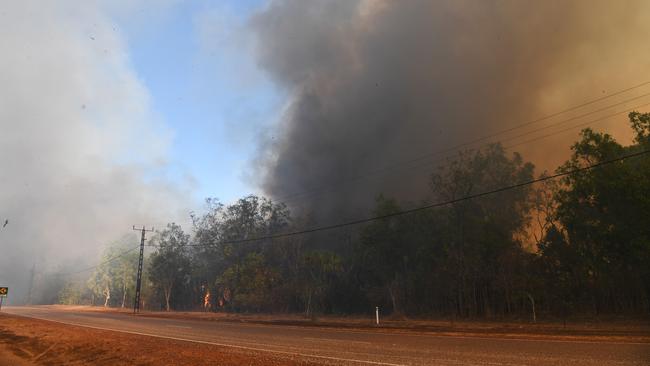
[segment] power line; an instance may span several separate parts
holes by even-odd
[[[539,136],[517,143],[505,147],[506,150],[518,146],[540,140],[581,127],[587,126],[607,120],[618,115],[630,112],[646,106],[650,105],[650,102],[646,102],[625,110],[609,114],[598,118],[547,134]],[[599,112],[601,112],[612,107],[621,105],[646,96],[650,96],[649,93],[618,103],[600,109],[596,111],[587,113],[580,116],[564,120],[510,137],[498,142],[504,142],[511,141],[538,132],[551,128],[559,126],[566,122],[574,120]],[[451,153],[431,161],[423,162],[416,165],[406,166],[394,166],[391,168],[384,168],[373,172],[372,174],[387,173],[391,170],[402,169],[412,169],[418,167],[428,166],[443,161],[453,155]],[[316,191],[307,191],[300,194],[296,194],[293,199],[290,198],[281,202],[290,202],[295,200],[299,197],[306,197],[313,195],[336,191],[340,189],[345,181],[339,181],[340,184]],[[438,154],[445,152],[453,153],[456,147],[466,146],[472,143],[467,143],[437,151]],[[358,176],[350,180],[356,180],[364,178],[364,176]],[[408,162],[411,163],[416,162],[413,160]],[[274,200],[279,202],[279,199]]]
[[[650,101],[645,103],[640,104],[625,110],[617,112],[575,125],[543,135],[537,136],[533,138],[515,143],[504,147],[504,150],[509,150],[515,147],[537,141],[576,129],[586,127],[598,123],[603,122],[613,117],[631,112],[650,105]],[[510,141],[537,132],[544,130],[548,127],[556,127],[560,125],[558,122],[557,124],[551,125],[524,133],[499,141],[500,143]],[[431,163],[440,162],[446,158],[452,157],[452,155],[447,155],[446,157],[437,159],[426,164],[421,164],[417,167],[431,165]]]
[[[391,214],[378,216],[308,229],[253,238],[222,241],[208,245],[202,244],[188,244],[195,247],[243,243],[293,236],[357,225],[370,222],[408,214],[429,209],[448,205],[463,201],[522,187],[536,183],[593,169],[608,164],[649,153],[650,151],[642,151],[567,172],[547,176],[525,182],[451,200],[401,211]],[[390,170],[399,165],[408,164],[474,144],[557,116],[613,97],[641,87],[650,84],[650,80],[636,85],[617,91],[606,96],[600,97],[524,123],[460,144],[385,167],[369,173],[371,175]],[[605,107],[560,121],[553,124],[535,129],[504,140],[508,141],[568,122],[594,114],[650,95],[650,92],[618,102]],[[619,114],[627,112],[650,104],[646,103],[622,112],[615,113],[584,123],[518,143],[504,148],[509,149],[516,146],[552,136],[570,130],[607,119]],[[64,276],[86,272],[123,257],[133,251],[143,246],[140,245],[127,250],[96,265],[76,271],[64,273],[56,273],[55,275]],[[292,197],[296,197],[323,192],[306,191],[286,196],[288,200]],[[358,176],[349,180],[356,180],[364,178],[364,176]],[[156,247],[154,244],[145,246]]]
[[[101,266],[109,263],[115,260],[123,257],[137,249],[140,248],[140,245],[137,246],[132,248],[124,251],[123,252],[104,261],[96,265],[79,270],[70,272],[63,272],[55,273],[52,275],[59,276],[66,276],[80,273],[95,269]]]
[[[221,241],[217,243],[209,244],[191,244],[185,245],[191,247],[200,247],[213,246],[223,244],[233,244],[250,242],[273,239],[306,234],[321,231],[333,230],[337,228],[346,227],[408,214],[433,208],[445,206],[459,202],[522,187],[536,183],[593,169],[605,165],[650,153],[650,151],[637,152],[570,171],[543,177],[509,186],[502,187],[497,189],[442,202],[431,204],[386,215],[378,216],[331,225],[324,226],[303,230],[245,239]],[[608,119],[616,115],[630,111],[650,104],[649,102],[624,111],[619,112],[584,123],[567,128],[550,134],[544,135],[506,147],[504,149],[509,149],[516,146],[552,136],[556,134]],[[120,254],[110,258],[97,265],[72,272],[58,273],[54,275],[65,276],[80,273],[97,268],[120,258],[141,247],[140,245],[124,251]],[[149,247],[159,247],[155,245],[148,244]]]
[[[347,182],[356,181],[389,171],[394,170],[405,165],[410,164],[449,152],[497,137],[503,134],[544,121],[565,113],[579,109],[584,107],[650,84],[650,80],[636,85],[620,90],[605,96],[594,99],[530,121],[511,127],[462,143],[442,149],[423,155],[386,166],[367,173],[339,181],[334,183],[335,186],[340,186]],[[557,122],[551,125],[542,127],[535,130],[520,134],[516,138],[536,132],[598,113],[614,107],[619,106],[644,97],[650,96],[650,92],[641,95],[626,99],[592,111]],[[290,202],[295,200],[299,197],[307,197],[329,191],[328,186],[322,185],[304,191],[288,194],[275,199],[276,202]]]
[[[409,214],[416,212],[449,205],[464,201],[469,200],[526,186],[545,181],[586,171],[627,159],[644,155],[650,153],[649,149],[644,151],[633,153],[572,170],[541,177],[531,180],[471,195],[418,207],[389,214],[360,219],[336,224],[289,232],[252,238],[233,240],[228,240],[210,244],[196,244],[187,246],[204,247],[228,244],[237,244],[265,240],[294,236],[358,225],[366,223]]]
[[[549,137],[578,128],[585,127],[595,123],[604,121],[617,115],[625,113],[629,113],[640,108],[650,105],[650,102],[648,102],[620,112],[614,113],[610,115],[594,120],[576,125],[560,130],[554,132],[549,134],[543,135],[508,146],[506,149],[510,149],[514,147],[536,141]]]
[[[583,123],[579,124],[563,130],[557,131],[549,135],[544,135],[547,136],[554,135],[563,132],[580,127],[586,126],[593,123],[603,121],[610,118],[614,117],[620,114],[627,113],[632,111],[646,106],[650,104],[650,102],[646,102],[627,109],[622,111],[612,113],[608,115]],[[564,122],[559,122],[553,124],[535,129],[506,139],[501,141],[509,141],[537,132],[539,132],[546,129],[560,126]],[[604,111],[604,110],[610,108],[608,107],[602,110],[598,110],[598,112]],[[639,98],[635,98],[628,100],[631,101]],[[649,93],[641,96],[650,95]]]

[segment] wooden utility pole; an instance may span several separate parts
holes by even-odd
[[[139,312],[140,306],[141,283],[142,279],[143,261],[144,248],[145,238],[146,232],[152,232],[155,230],[152,228],[148,230],[143,226],[142,228],[136,228],[134,225],[132,230],[141,231],[141,239],[139,260],[138,267],[135,296],[134,303],[134,314]]]

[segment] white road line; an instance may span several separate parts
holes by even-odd
[[[404,364],[399,364],[376,361],[343,358],[328,356],[309,354],[297,352],[291,352],[267,349],[265,348],[253,347],[222,343],[197,340],[153,334],[107,328],[67,322],[31,316],[20,315],[13,313],[15,315],[43,320],[63,324],[83,327],[100,330],[112,331],[137,335],[154,337],[158,338],[189,342],[241,349],[254,351],[265,352],[280,354],[310,358],[324,359],[334,361],[376,365],[389,366],[407,366]],[[272,345],[264,345],[268,347]]]
[[[328,338],[312,337],[302,337],[302,339],[317,341],[322,342],[347,343],[346,344],[350,343],[367,344],[373,344],[371,343],[373,342],[342,339],[332,339]]]
[[[504,341],[517,342],[538,342],[584,344],[604,344],[627,345],[641,345],[650,346],[650,342],[638,342],[595,340],[584,340],[529,338],[513,338],[507,337],[471,335],[452,335],[453,331],[445,332],[448,334],[432,334],[428,332],[413,330],[392,329],[391,331],[381,329],[373,330],[367,330],[355,328],[349,329],[336,329],[320,327],[316,330],[323,332],[365,334],[392,335],[397,335],[409,337],[423,337],[440,338],[463,339],[474,339]],[[257,327],[278,327],[286,329],[296,329],[303,330],[310,328],[307,326],[288,325],[272,324],[264,324],[249,322],[245,322],[231,323],[227,322],[219,322],[220,325],[236,327],[240,326]],[[154,319],[166,319],[168,318],[151,316],[141,318]],[[55,310],[55,312],[61,312],[66,313],[66,310]],[[34,307],[22,307],[40,310],[44,310]],[[188,321],[201,321],[198,319],[191,319]],[[103,313],[100,311],[93,313]],[[460,329],[459,332],[464,332]],[[530,335],[535,337],[535,334]]]
[[[172,325],[165,325],[165,327],[177,328],[188,329],[192,329],[192,327],[188,326]]]

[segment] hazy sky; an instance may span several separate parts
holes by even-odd
[[[162,10],[158,6],[143,5],[126,16],[116,17],[115,21],[122,30],[134,72],[151,95],[151,107],[173,132],[167,158],[168,166],[164,173],[170,179],[182,182],[185,178],[193,180],[193,199],[200,200],[208,196],[230,201],[245,194],[258,192],[245,172],[256,149],[256,140],[262,127],[270,125],[281,106],[282,100],[280,91],[271,84],[257,66],[253,52],[253,37],[247,24],[251,15],[265,5],[263,0],[225,2],[203,1],[189,1],[177,2]],[[159,13],[154,17],[149,16],[152,11]]]
[[[258,3],[238,1],[227,4],[199,1],[69,1],[4,1],[0,2],[0,216],[10,224],[0,230],[0,282],[17,289],[20,298],[33,263],[42,271],[62,263],[96,263],[101,248],[130,232],[131,225],[163,226],[170,221],[180,222],[189,231],[189,211],[201,209],[203,199],[211,195],[227,202],[257,189],[246,176],[245,167],[256,151],[255,140],[262,125],[271,123],[282,97],[259,72],[251,55],[252,43],[245,24]]]

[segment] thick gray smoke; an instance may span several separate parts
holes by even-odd
[[[650,33],[648,2],[604,1],[351,1],[319,1],[285,0],[272,2],[251,21],[258,40],[257,48],[260,65],[291,97],[279,124],[264,140],[258,161],[263,189],[273,197],[333,220],[330,214],[353,216],[366,209],[376,194],[382,192],[405,199],[421,199],[427,192],[427,177],[436,165],[434,159],[418,160],[419,168],[410,168],[400,163],[501,130],[564,108],[649,79],[650,54],[647,37]],[[576,139],[578,129],[516,148],[543,169],[551,169],[566,158],[570,142]],[[594,127],[609,129],[626,139],[624,119],[623,115]],[[403,168],[379,174],[367,174],[396,164]],[[335,191],[322,192],[324,187],[333,187]]]

